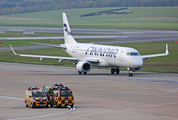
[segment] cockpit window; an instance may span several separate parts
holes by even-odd
[[[127,52],[126,54],[129,56],[138,56],[141,55],[137,52]]]

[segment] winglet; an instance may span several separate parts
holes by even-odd
[[[12,44],[9,44],[12,51],[15,55],[19,55],[17,53],[16,54],[14,50],[11,45]]]
[[[166,54],[169,54],[168,48],[168,44],[166,44]]]

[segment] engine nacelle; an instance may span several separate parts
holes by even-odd
[[[142,66],[141,67],[135,68],[127,68],[127,70],[130,70],[134,72],[137,72],[141,70]]]
[[[86,61],[81,61],[77,63],[76,67],[78,71],[83,72],[89,72],[92,68],[92,67],[91,63],[90,63]]]
[[[134,68],[133,71],[136,72],[140,71],[142,67],[137,67],[139,68]]]

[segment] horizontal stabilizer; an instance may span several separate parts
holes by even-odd
[[[39,45],[52,47],[62,48],[66,49],[66,47],[61,45],[55,45],[47,44],[35,43],[31,42],[29,43]]]

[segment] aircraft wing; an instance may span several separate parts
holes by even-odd
[[[140,56],[143,58],[141,59],[147,59],[153,57],[165,56],[169,54],[168,47],[167,43],[166,46],[166,52],[161,54],[156,54],[148,55],[144,55]]]
[[[96,59],[88,59],[78,58],[66,57],[54,56],[50,56],[36,55],[31,55],[21,54],[17,54],[12,47],[10,43],[10,45],[11,49],[14,54],[18,56],[27,57],[41,58],[39,59],[42,60],[46,58],[53,59],[67,60],[75,61],[79,61],[83,60],[94,63],[98,63],[100,61]]]
[[[35,43],[31,42],[31,44],[43,45],[44,46],[54,47],[66,49],[66,47],[61,45],[55,45],[47,44]]]

